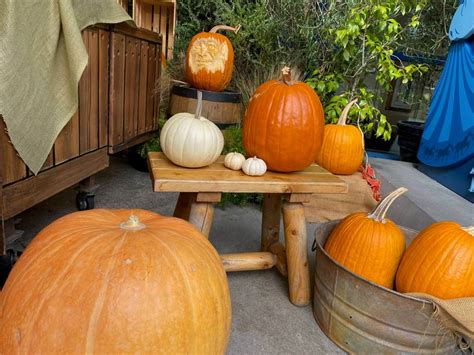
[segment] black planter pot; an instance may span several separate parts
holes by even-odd
[[[389,151],[397,136],[397,126],[392,126],[392,132],[390,140],[386,141],[381,137],[375,137],[375,133],[369,137],[365,137],[365,145],[366,149],[378,151]]]
[[[400,148],[400,159],[403,161],[418,163],[417,155],[424,127],[424,123],[415,121],[401,121],[397,123],[398,129],[398,144]]]
[[[137,150],[132,148],[128,150],[128,159],[131,166],[137,170],[143,172],[149,172],[147,159],[146,158],[142,158],[136,151]]]

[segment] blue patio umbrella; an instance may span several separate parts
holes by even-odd
[[[434,92],[431,102],[417,158],[423,163],[433,167],[447,167],[462,163],[474,157],[474,0],[460,0],[460,4],[452,20],[449,32],[451,42],[446,63]]]

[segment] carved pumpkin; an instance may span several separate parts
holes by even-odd
[[[360,130],[356,127],[352,125],[346,125],[346,121],[348,113],[353,104],[358,100],[353,100],[343,110],[337,124],[329,124],[325,126],[323,143],[317,157],[317,163],[324,168],[334,174],[349,175],[357,171],[363,161],[364,153],[364,139]]]
[[[219,256],[207,239],[190,224],[180,219],[161,216],[155,213],[142,210],[111,210],[97,209],[68,215],[54,222],[37,235],[13,269],[5,285],[0,300],[0,353],[41,353],[46,354],[71,353],[224,353],[231,328],[231,305],[226,275]]]
[[[398,292],[417,292],[429,294],[442,299],[448,299],[466,297],[474,297],[474,227],[462,228],[458,223],[447,221],[433,224],[420,232],[408,247],[401,261],[396,278],[396,287]]]
[[[219,30],[229,30],[237,33],[240,28],[240,24],[237,28],[223,25],[214,26],[209,32],[202,32],[195,35],[191,40],[188,46],[186,60],[186,77],[188,82],[194,87],[198,89],[214,91],[223,91],[231,81],[233,68],[234,53],[232,45],[229,39],[225,36],[216,32]]]
[[[198,90],[198,102],[195,114],[187,113],[179,113],[174,115],[166,122],[161,131],[160,136],[160,144],[163,152],[174,164],[185,167],[192,168],[196,168],[211,165],[220,155],[224,146],[224,138],[222,133],[214,123],[201,116],[202,104],[202,92]]]
[[[396,198],[408,190],[404,188],[399,188],[382,200],[372,213],[353,213],[343,219],[335,228],[330,235],[325,245],[326,251],[334,260],[354,273],[372,282],[388,288],[392,288],[399,263],[405,248],[405,238],[399,227],[385,216],[388,209]]]
[[[284,172],[303,170],[316,160],[317,154],[322,142],[324,127],[324,112],[318,96],[306,83],[291,80],[290,68],[286,67],[282,70],[283,75],[282,80],[271,80],[259,86],[250,101],[246,111],[243,130],[243,143],[248,156],[257,156],[265,161],[269,170]]]
[[[251,157],[253,158],[248,158],[243,164],[242,169],[245,174],[251,176],[260,176],[264,175],[267,170],[267,168],[266,164],[263,160],[256,157]]]

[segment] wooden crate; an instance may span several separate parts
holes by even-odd
[[[162,35],[163,46],[161,52],[161,60],[163,65],[167,62],[165,61],[172,58],[173,52],[176,18],[176,0],[133,0],[131,9],[129,8],[127,0],[117,0],[117,2],[127,10],[134,20],[138,27],[153,31]]]
[[[111,33],[110,68],[110,119],[109,150],[111,154],[149,139],[157,127],[157,120],[159,113],[159,106],[160,98],[159,93],[155,93],[155,83],[161,72],[161,38],[157,33],[143,29],[137,30],[125,25],[116,25]]]
[[[46,170],[79,156],[108,145],[107,138],[108,114],[108,90],[109,32],[105,27],[92,27],[85,30],[82,35],[89,55],[89,61],[79,83],[79,109],[59,135],[41,171]],[[2,172],[3,185],[8,185],[33,175],[18,156],[9,139],[4,122],[0,118],[0,140],[1,154],[0,168]]]
[[[79,108],[57,138],[45,164],[38,175],[34,176],[18,156],[8,137],[3,119],[0,115],[0,224],[36,204],[106,168],[109,162],[108,153],[112,153],[140,143],[152,137],[157,128],[157,117],[160,97],[154,90],[155,82],[160,74],[160,64],[161,36],[154,32],[141,29],[134,29],[125,24],[110,26],[100,25],[91,27],[83,31],[83,39],[89,55],[89,61],[79,83]],[[0,254],[5,253],[5,230],[0,225]]]

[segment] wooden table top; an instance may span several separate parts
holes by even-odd
[[[345,193],[348,189],[347,183],[314,163],[303,171],[288,173],[280,173],[268,171],[262,176],[258,177],[247,176],[241,171],[234,171],[224,167],[224,155],[220,156],[216,162],[207,167],[194,169],[181,167],[174,164],[165,157],[163,153],[153,152],[148,154],[148,159],[154,192],[225,192],[248,193],[301,193],[305,194],[318,193]]]

